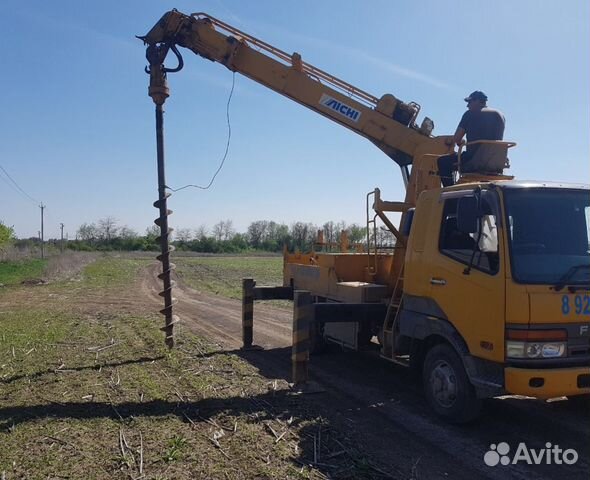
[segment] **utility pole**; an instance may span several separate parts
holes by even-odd
[[[45,258],[44,257],[44,211],[45,207],[41,202],[40,206],[41,212],[41,232],[40,230],[41,236],[41,259]]]
[[[61,233],[61,242],[60,244],[61,248],[61,252],[63,255],[64,247],[64,234],[63,236],[64,224],[62,223],[60,223]]]

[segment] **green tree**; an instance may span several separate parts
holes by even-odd
[[[366,243],[366,238],[367,234],[366,227],[354,223],[350,225],[349,224],[348,229],[349,241],[354,244],[359,243]]]
[[[4,249],[12,243],[15,239],[14,231],[13,228],[6,225],[0,220],[0,250]]]

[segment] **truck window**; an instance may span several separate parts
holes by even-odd
[[[519,283],[542,284],[556,284],[572,267],[590,264],[590,196],[588,190],[582,189],[550,188],[513,188],[505,190],[504,196],[506,206],[507,222],[510,226],[508,239],[513,279]],[[588,268],[580,268],[569,280],[571,284],[588,285]]]
[[[457,225],[457,198],[447,199],[444,204],[439,242],[439,249],[441,253],[460,263],[468,265],[475,249],[473,268],[492,275],[497,273],[499,269],[499,261],[497,227],[497,215],[488,195],[484,195],[482,191],[482,217],[479,223],[479,231],[474,234],[467,234],[458,230]]]

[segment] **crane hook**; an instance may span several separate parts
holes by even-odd
[[[184,66],[184,62],[182,56],[177,48],[175,44],[160,43],[162,44],[149,44],[146,50],[146,58],[148,61],[150,66],[145,68],[146,74],[151,74],[151,69],[155,65],[160,65],[163,72],[168,73],[168,72],[173,73],[179,72]],[[177,67],[173,68],[168,68],[163,66],[164,61],[170,49],[176,56],[178,63]]]
[[[175,44],[171,44],[170,48],[175,55],[177,59],[178,63],[177,67],[173,68],[174,69],[166,68],[163,70],[166,72],[175,73],[181,71],[184,65],[183,59],[180,53]]]

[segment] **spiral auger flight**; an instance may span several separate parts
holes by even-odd
[[[172,296],[172,290],[175,284],[171,277],[175,266],[170,260],[170,253],[174,250],[174,246],[170,245],[169,240],[174,229],[168,227],[168,216],[172,214],[171,210],[167,209],[167,199],[171,194],[166,192],[163,197],[156,201],[153,205],[160,210],[160,215],[154,222],[160,229],[161,233],[157,240],[160,244],[161,248],[161,254],[156,257],[162,264],[162,272],[157,277],[163,281],[164,288],[159,294],[164,300],[164,308],[159,311],[165,316],[165,326],[160,329],[165,332],[165,343],[171,349],[174,345],[173,329],[175,324],[179,322],[179,317],[173,314],[173,306],[177,303],[176,299]]]
[[[167,208],[167,200],[170,195],[167,191],[165,176],[163,120],[163,105],[169,94],[166,78],[167,72],[175,72],[180,70],[183,65],[182,58],[175,45],[164,43],[156,43],[147,45],[146,55],[149,65],[145,70],[150,76],[150,82],[148,93],[156,105],[156,129],[157,151],[158,186],[159,199],[152,205],[159,209],[159,217],[155,220],[155,224],[160,227],[160,236],[156,239],[160,242],[161,252],[157,258],[162,264],[162,272],[157,277],[163,281],[163,289],[159,294],[164,300],[164,308],[159,311],[165,316],[165,325],[161,328],[165,333],[165,343],[171,349],[174,345],[174,325],[179,322],[179,317],[173,314],[173,307],[176,302],[171,293],[175,283],[171,278],[171,273],[175,266],[170,261],[170,253],[174,250],[169,241],[172,230],[168,225],[168,216],[173,212]],[[166,68],[163,62],[169,50],[173,51],[179,62],[177,67],[173,69]]]

